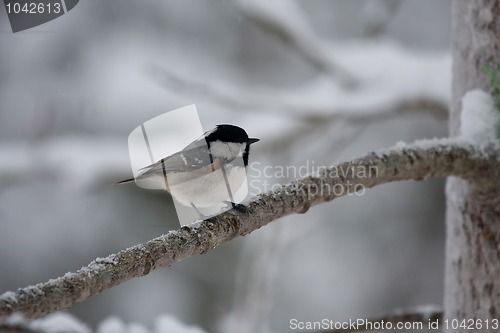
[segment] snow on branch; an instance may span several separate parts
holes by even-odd
[[[360,188],[369,188],[390,182],[406,180],[419,180],[429,177],[455,176],[470,180],[481,179],[488,177],[500,177],[500,145],[492,143],[484,144],[479,147],[463,141],[447,139],[416,142],[411,145],[398,145],[392,149],[380,152],[368,154],[360,158],[342,163],[323,170],[317,175],[304,178],[271,192],[260,195],[252,200],[244,209],[232,210],[219,215],[176,230],[144,243],[129,248],[104,258],[98,258],[76,272],[66,274],[62,277],[0,295],[0,318],[4,318],[18,311],[27,318],[36,318],[61,309],[66,309],[93,296],[133,278],[143,276],[160,267],[166,267],[191,256],[204,253],[238,236],[246,235],[284,216],[297,213],[305,213],[310,207],[333,200],[338,197],[352,193]]]
[[[478,89],[467,92],[462,99],[462,107],[460,133],[461,137],[477,143],[493,141],[500,137],[500,111],[496,109],[495,102],[491,94]]]

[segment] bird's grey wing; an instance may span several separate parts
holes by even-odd
[[[142,175],[153,173],[184,172],[193,171],[210,165],[213,161],[210,156],[208,148],[206,145],[192,146],[188,149],[183,150],[160,160],[159,161],[144,168]]]

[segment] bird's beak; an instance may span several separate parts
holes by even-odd
[[[249,138],[248,143],[248,144],[252,144],[257,142],[261,140],[257,138]]]

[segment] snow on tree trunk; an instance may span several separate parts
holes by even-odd
[[[445,283],[444,300],[445,316],[449,321],[449,325],[443,329],[452,332],[469,332],[478,330],[482,332],[498,332],[490,320],[495,319],[500,320],[500,178],[496,172],[496,176],[485,174],[480,178],[469,182],[453,177],[448,179],[446,191],[447,199],[447,212],[446,221],[447,225]],[[490,92],[490,84],[482,68],[486,65],[493,67],[500,61],[500,0],[455,0],[453,4],[453,93],[450,117],[450,131],[452,136],[458,135],[460,127],[460,115],[462,107],[462,98],[469,90],[480,89]],[[458,325],[462,319],[483,319],[481,329],[475,324],[469,328],[451,326],[451,319],[458,319]]]

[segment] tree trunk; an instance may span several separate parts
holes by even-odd
[[[445,281],[444,300],[445,316],[448,320],[448,325],[444,324],[444,330],[452,332],[469,332],[473,331],[496,332],[500,329],[500,321],[496,327],[492,319],[500,320],[500,179],[486,174],[481,178],[467,182],[457,178],[449,178],[446,187],[447,203],[447,214],[446,219],[447,227]],[[450,117],[450,131],[452,136],[458,134],[460,123],[461,99],[468,90],[479,89],[490,92],[490,83],[482,70],[485,65],[492,67],[500,62],[500,0],[454,0],[453,6],[453,90]],[[459,325],[462,320],[476,319],[482,321],[482,328],[476,326],[476,322],[471,327],[451,327],[453,319],[458,319],[452,326]]]

